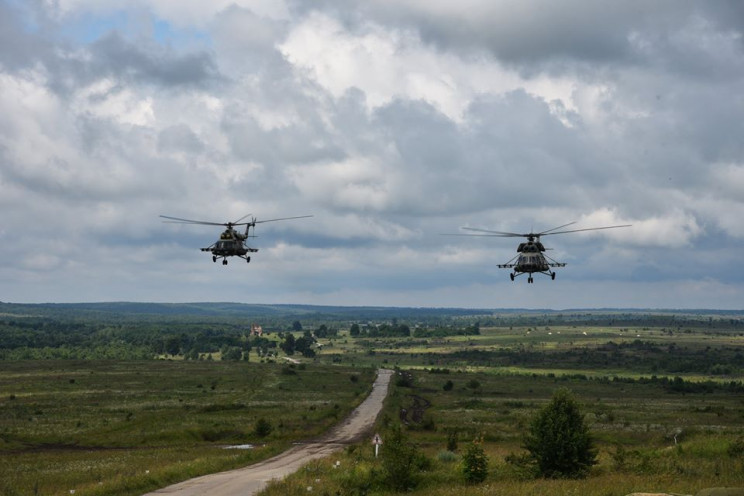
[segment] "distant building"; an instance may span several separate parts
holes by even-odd
[[[250,335],[253,336],[262,336],[263,331],[261,326],[257,324],[253,323],[251,324],[251,328]]]

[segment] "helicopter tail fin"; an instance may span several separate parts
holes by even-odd
[[[246,237],[250,237],[250,231],[251,227],[253,227],[255,231],[256,219],[257,221],[256,217],[252,217],[250,222],[247,222],[246,225],[245,235]]]

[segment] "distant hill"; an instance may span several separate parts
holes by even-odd
[[[638,314],[734,316],[744,315],[744,310],[686,309],[638,309],[616,308],[588,309],[565,309],[561,310],[543,309],[494,308],[488,309],[350,306],[332,306],[289,304],[253,304],[229,302],[159,303],[137,302],[61,303],[26,304],[0,302],[0,315],[22,315],[43,317],[80,315],[91,316],[157,316],[161,317],[176,316],[251,318],[266,317],[285,318],[342,319],[365,320],[394,319],[428,319],[440,317],[489,316],[502,315],[562,315],[583,314],[587,315]]]
[[[428,308],[388,307],[359,307],[275,304],[252,304],[225,302],[163,303],[129,302],[65,303],[21,304],[0,302],[0,314],[45,316],[65,314],[109,315],[192,316],[231,317],[272,317],[311,316],[317,318],[356,318],[354,319],[407,318],[442,316],[455,316],[492,315],[495,310],[487,309]]]

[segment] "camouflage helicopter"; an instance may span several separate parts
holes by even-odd
[[[550,276],[553,281],[557,275],[551,268],[565,267],[567,263],[557,262],[543,252],[550,249],[545,247],[540,240],[540,236],[619,228],[628,227],[632,225],[620,225],[557,231],[576,223],[572,222],[554,228],[539,232],[519,233],[496,231],[476,228],[462,227],[462,229],[476,232],[480,234],[457,234],[461,236],[492,237],[523,237],[528,240],[519,244],[517,248],[517,255],[506,263],[496,265],[500,268],[513,269],[509,276],[513,282],[516,276],[523,274],[528,274],[527,283],[534,283],[533,274],[538,273]]]
[[[248,214],[233,222],[228,222],[224,223],[194,220],[180,218],[160,215],[160,217],[166,219],[165,223],[173,223],[207,225],[222,226],[227,227],[220,235],[219,239],[209,246],[201,249],[204,252],[211,252],[213,262],[217,262],[218,259],[222,259],[222,264],[227,265],[229,257],[235,256],[245,259],[248,264],[252,258],[247,254],[257,252],[259,249],[250,247],[246,243],[247,238],[256,236],[250,234],[250,229],[254,227],[254,233],[256,224],[279,221],[313,217],[310,215],[263,220],[259,221],[254,217],[249,221],[245,222],[241,222],[252,214]],[[238,226],[246,226],[245,232],[241,233],[233,229]]]

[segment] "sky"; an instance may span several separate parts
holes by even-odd
[[[288,303],[334,305],[554,309],[585,308],[744,309],[744,3],[731,1],[459,0],[213,0],[0,0],[0,301],[21,303],[114,301]],[[466,227],[522,233],[543,231],[572,222],[575,229],[628,224],[632,227],[542,237],[551,258],[567,264],[554,279],[536,274],[534,285],[496,266],[515,257],[518,238],[452,236]],[[217,240],[221,227],[162,223],[161,215],[215,222],[235,221],[250,213],[259,220],[308,215],[312,218],[258,224],[251,263],[233,258],[226,267],[199,250]]]

